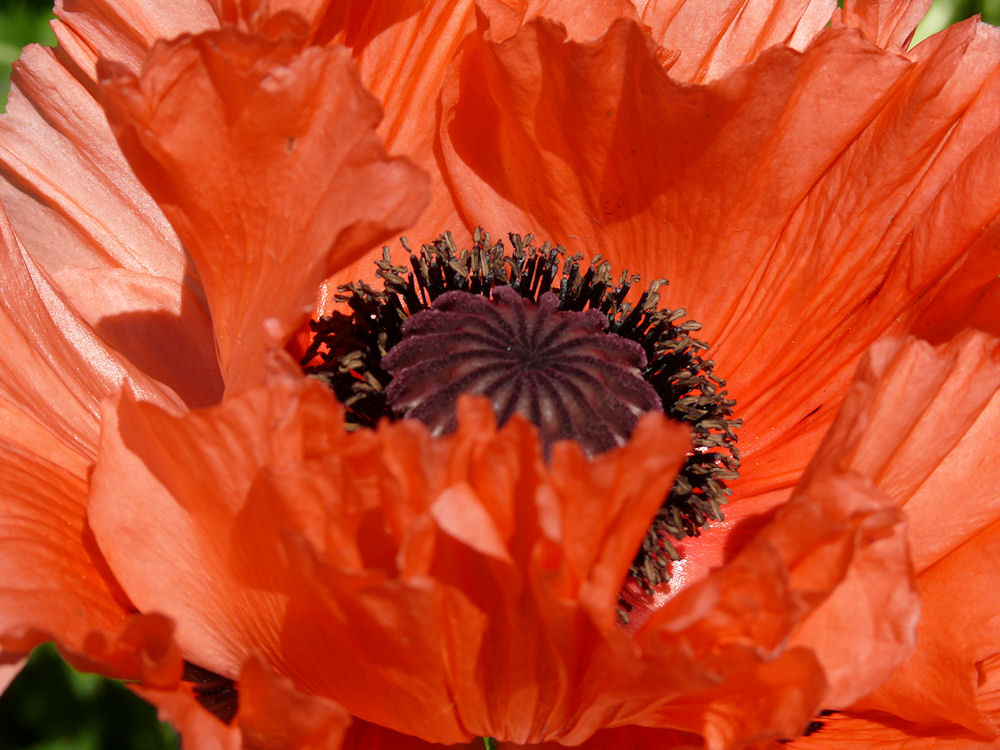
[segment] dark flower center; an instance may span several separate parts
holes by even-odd
[[[455,404],[460,394],[477,394],[490,398],[498,423],[504,423],[516,412],[536,424],[547,456],[556,440],[574,439],[591,456],[627,442],[639,415],[662,406],[658,394],[641,376],[647,359],[639,343],[606,332],[608,317],[596,310],[560,312],[558,295],[547,291],[536,304],[507,286],[494,287],[491,298],[460,291],[450,291],[435,299],[430,309],[419,312],[404,323],[402,341],[385,355],[381,365],[394,378],[385,391],[390,410],[427,423],[433,434],[448,434],[457,427]]]
[[[598,256],[583,270],[581,255],[570,255],[560,246],[533,247],[531,236],[510,235],[511,253],[478,230],[472,249],[459,251],[448,233],[411,255],[409,268],[391,265],[388,247],[376,264],[381,290],[360,281],[341,288],[337,298],[351,309],[311,322],[314,338],[302,361],[304,371],[325,381],[347,408],[348,427],[374,427],[380,418],[418,418],[437,435],[455,429],[455,402],[462,393],[482,394],[491,400],[500,425],[517,412],[538,426],[546,455],[557,440],[574,439],[592,456],[627,441],[638,416],[655,408],[692,427],[694,446],[639,549],[629,575],[646,592],[669,579],[670,562],[679,558],[672,541],[695,535],[711,520],[720,520],[729,492],[725,482],[736,477],[739,461],[735,430],[740,424],[712,362],[700,356],[708,345],[690,335],[701,325],[685,318],[685,310],[660,308],[658,290],[667,282],[655,281],[632,302],[625,300],[639,279],[624,272],[615,283],[609,264]]]

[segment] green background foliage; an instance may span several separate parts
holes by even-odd
[[[103,748],[131,748],[135,750],[172,750],[178,747],[178,737],[168,726],[157,721],[155,711],[118,682],[76,672],[64,663],[52,646],[42,646],[35,650],[26,667],[0,699],[0,750],[99,750]],[[0,112],[5,107],[12,63],[16,60],[22,47],[30,43],[55,44],[55,37],[48,23],[52,20],[51,0],[0,0]],[[984,21],[1000,26],[1000,0],[936,0],[914,37],[918,41],[955,22],[981,12]]]
[[[107,749],[152,750],[176,750],[179,745],[178,736],[169,725],[157,721],[155,709],[136,696],[121,683],[93,675],[76,672],[65,663],[50,643],[35,649],[28,663],[0,700],[0,750],[100,750]]]

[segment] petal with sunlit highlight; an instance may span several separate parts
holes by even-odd
[[[247,387],[262,380],[266,348],[292,333],[310,311],[319,282],[375,243],[412,222],[424,206],[424,179],[409,163],[388,159],[373,130],[381,115],[377,103],[363,90],[345,50],[300,47],[295,40],[270,41],[229,30],[158,44],[137,77],[122,66],[107,64],[100,70],[109,118],[134,169],[170,219],[192,257],[205,290],[213,322],[222,373],[228,389]],[[263,323],[276,320],[276,329],[268,334]]]

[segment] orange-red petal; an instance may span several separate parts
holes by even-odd
[[[993,592],[1000,540],[1000,498],[989,480],[1000,468],[993,446],[1000,435],[1000,342],[983,334],[969,332],[937,348],[920,341],[885,340],[874,347],[860,369],[839,416],[810,469],[810,474],[836,466],[863,475],[892,498],[908,515],[911,553],[918,574],[917,583],[923,604],[915,652],[885,684],[853,707],[857,710],[878,710],[898,717],[917,734],[956,723],[972,734],[1000,738],[1000,708],[995,700],[996,664],[1000,659],[1000,606]],[[945,738],[959,731],[952,729],[941,733]]]
[[[721,77],[734,68],[751,62],[769,47],[784,44],[800,50],[827,24],[836,5],[832,0],[790,0],[747,2],[743,0],[650,0],[642,10],[642,22],[649,26],[653,40],[677,57],[669,63],[670,76],[677,80],[701,83]]]
[[[4,269],[4,284],[0,294],[0,330],[5,347],[0,369],[3,376],[0,390],[14,405],[49,430],[56,439],[92,459],[96,452],[99,401],[128,383],[147,400],[172,408],[181,408],[182,402],[170,389],[139,372],[126,357],[109,347],[64,297],[48,275],[25,251],[0,208],[0,261]]]
[[[417,243],[430,240],[446,229],[461,230],[462,222],[450,184],[439,163],[437,140],[439,98],[442,84],[462,41],[475,27],[475,4],[470,0],[436,0],[429,2],[394,0],[362,0],[358,2],[333,4],[323,20],[318,33],[321,38],[349,46],[357,62],[363,84],[380,102],[386,114],[376,130],[391,153],[404,154],[428,174],[430,181],[430,205],[407,236]],[[338,285],[372,277],[372,262],[369,254],[334,275],[319,300],[320,307],[328,309],[333,305],[332,296]]]
[[[463,219],[495,231],[531,231],[585,253],[599,252],[619,267],[670,280],[663,303],[683,307],[697,320],[744,419],[745,478],[734,488],[743,498],[791,488],[829,425],[860,355],[884,331],[903,330],[932,298],[926,293],[965,258],[968,246],[999,213],[995,116],[1000,87],[1000,40],[982,25],[959,25],[914,52],[913,62],[878,48],[850,29],[824,30],[802,53],[777,47],[706,87],[684,86],[673,81],[637,25],[618,20],[602,38],[584,43],[567,40],[559,25],[537,19],[500,44],[489,41],[485,27],[469,38],[442,94],[441,146],[445,168]],[[977,265],[975,283],[987,284],[993,277]]]
[[[421,428],[404,422],[373,433],[339,434],[336,406],[319,386],[281,377],[266,391],[254,389],[211,410],[179,418],[125,399],[106,419],[105,445],[94,478],[92,518],[100,543],[131,596],[147,608],[161,607],[178,617],[180,642],[197,662],[234,675],[247,654],[258,650],[302,689],[331,697],[362,718],[435,741],[458,742],[476,735],[501,735],[512,741],[580,741],[607,724],[678,721],[685,690],[710,688],[710,675],[691,663],[680,640],[664,653],[658,639],[638,659],[627,635],[612,627],[616,590],[633,554],[620,538],[639,539],[683,452],[663,452],[678,436],[660,420],[641,424],[631,445],[589,463],[569,444],[556,448],[551,473],[543,467],[532,432],[520,421],[494,433],[483,405],[465,407],[466,420],[456,437],[432,442]],[[809,652],[799,648],[774,659],[774,667],[754,661],[727,667],[735,684],[752,685],[773,697],[773,713],[757,716],[772,731],[790,731],[807,718],[820,699],[823,681]],[[588,498],[605,507],[600,514],[578,510]],[[742,725],[731,710],[727,731],[740,732]],[[121,492],[144,502],[121,503]],[[712,704],[732,700],[721,691]],[[453,714],[434,709],[454,703]],[[677,709],[663,709],[673,696]],[[780,690],[763,691],[779,680]]]
[[[6,401],[0,399],[0,420],[5,438],[0,443],[0,517],[0,571],[5,582],[0,595],[0,649],[24,653],[43,639],[56,638],[65,648],[82,654],[88,635],[94,631],[117,632],[126,620],[128,602],[109,574],[85,522],[87,460]]]
[[[321,697],[303,694],[294,687],[290,680],[277,674],[259,658],[251,658],[244,666],[239,680],[240,696],[240,709],[235,721],[241,730],[242,747],[248,750],[297,750],[301,748],[338,750],[343,746],[345,735],[351,722],[351,716],[337,704]]]
[[[182,736],[185,748],[194,748],[198,750],[241,750],[241,737],[237,727],[225,724],[201,705],[193,691],[182,686],[174,689],[161,689],[140,684],[131,684],[131,689],[142,698],[157,707],[159,719],[170,723]]]
[[[137,77],[122,66],[106,64],[101,71],[106,110],[124,151],[141,180],[166,213],[191,256],[205,290],[213,322],[221,368],[227,389],[247,387],[262,380],[267,347],[289,335],[310,311],[319,281],[375,244],[413,221],[425,204],[425,178],[407,162],[388,159],[373,129],[380,118],[379,105],[364,91],[346,49],[305,47],[289,37],[274,41],[229,30],[157,44]]]
[[[190,404],[211,403],[221,391],[212,336],[200,285],[185,269],[185,253],[158,206],[142,189],[117,147],[103,112],[91,93],[48,48],[35,47],[27,49],[17,64],[7,113],[0,120],[0,198],[20,241],[34,264],[48,273],[48,282],[128,367],[160,381]]]
[[[984,479],[1000,469],[1000,457],[986,448],[1000,438],[1000,340],[968,332],[937,348],[918,341],[884,340],[873,347],[860,367],[838,419],[812,464],[818,468],[831,463],[870,477],[874,483],[908,513],[914,565],[920,573],[1000,519],[1000,499]]]
[[[924,725],[906,722],[888,714],[871,712],[858,714],[834,714],[820,718],[822,727],[806,737],[797,738],[790,743],[770,746],[765,750],[858,750],[994,750],[998,746],[996,740],[977,735],[956,725]]]
[[[94,84],[97,80],[95,66],[99,58],[117,61],[137,72],[149,50],[157,40],[174,38],[184,33],[198,33],[217,27],[218,23],[210,3],[203,0],[177,0],[168,4],[150,0],[127,0],[112,2],[105,0],[56,0],[54,29],[61,47],[72,61]]]
[[[6,114],[0,118],[0,163],[3,167],[0,196],[19,236],[39,263],[52,273],[67,265],[83,267],[118,267],[181,281],[184,275],[185,253],[155,202],[141,187],[118,148],[99,101],[63,64],[52,49],[32,45],[25,49],[14,70]]]
[[[898,52],[904,51],[908,45],[918,24],[931,6],[932,0],[845,0],[842,9],[838,11],[834,22],[853,28],[858,28],[871,40],[883,48]]]

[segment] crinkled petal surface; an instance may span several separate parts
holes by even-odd
[[[546,468],[533,429],[517,418],[497,432],[485,402],[465,401],[459,431],[450,438],[430,439],[421,425],[406,421],[348,435],[341,430],[341,408],[320,384],[275,370],[268,385],[180,417],[126,397],[105,412],[101,454],[93,479],[91,520],[102,550],[128,594],[142,609],[163,609],[178,618],[178,639],[191,659],[222,674],[237,676],[249,654],[258,653],[301,690],[335,700],[357,717],[391,730],[445,744],[490,735],[516,744],[602,742],[597,732],[630,726],[673,731],[720,748],[750,737],[796,735],[829,694],[842,695],[837,659],[865,648],[866,665],[854,672],[850,690],[867,693],[909,652],[915,607],[899,514],[888,500],[850,473],[820,475],[726,566],[690,584],[631,633],[614,625],[617,594],[636,547],[688,447],[684,430],[655,415],[645,417],[628,445],[588,462],[572,443],[558,444]],[[882,600],[875,644],[837,648],[809,636],[810,620],[843,585],[856,593],[868,581],[870,601]]]
[[[467,423],[454,438],[432,442],[421,427],[408,422],[354,435],[343,434],[339,406],[320,384],[282,376],[270,386],[179,419],[127,398],[105,416],[105,450],[94,473],[90,520],[116,574],[141,608],[169,610],[178,620],[178,638],[193,661],[234,676],[249,653],[259,651],[306,691],[335,698],[356,716],[446,744],[497,733],[526,742],[550,734],[583,739],[609,720],[627,723],[665,688],[635,688],[657,659],[635,659],[627,634],[615,628],[613,612],[618,588],[640,538],[688,447],[686,432],[658,417],[646,418],[631,445],[590,463],[569,443],[556,447],[552,471],[544,469],[534,431],[518,420],[497,433],[483,404],[467,408]],[[122,502],[123,498],[148,497],[148,503]]]
[[[840,27],[822,31],[802,52],[776,47],[703,87],[674,82],[637,24],[620,19],[598,40],[570,40],[561,26],[545,19],[528,22],[501,43],[491,39],[492,18],[483,13],[479,33],[469,36],[442,94],[441,151],[461,216],[496,231],[531,231],[585,253],[596,251],[646,278],[668,277],[665,304],[684,307],[697,319],[751,431],[744,432],[745,478],[735,486],[743,498],[791,488],[832,419],[858,358],[879,335],[911,325],[950,270],[965,262],[968,284],[985,284],[996,274],[966,264],[968,248],[1000,211],[996,153],[1000,50],[998,33],[979,23],[960,24],[918,48],[910,59],[884,51],[853,30]],[[935,334],[933,319],[925,318],[923,335]]]
[[[763,50],[776,45],[786,45],[799,49],[827,24],[836,4],[829,0],[696,0],[651,0],[643,5],[642,22],[650,27],[652,39],[672,54],[669,69],[671,77],[677,80],[701,83],[721,76],[733,68],[753,61]]]
[[[1000,341],[983,334],[969,332],[935,348],[921,341],[886,340],[874,346],[859,371],[836,422],[810,468],[810,473],[836,466],[865,475],[907,513],[911,548],[923,610],[917,630],[917,650],[889,680],[855,707],[882,713],[846,718],[848,730],[879,737],[879,725],[904,748],[912,737],[941,737],[941,741],[977,736],[970,746],[1000,738],[1000,706],[997,702],[997,665],[1000,661],[1000,605],[993,588],[1000,544],[1000,493],[990,479],[1000,468],[994,448],[1000,427]]]
[[[134,170],[165,212],[190,253],[204,288],[214,327],[220,365],[227,388],[249,387],[263,378],[265,351],[274,340],[290,334],[312,308],[318,282],[377,242],[410,223],[423,207],[425,178],[405,161],[388,159],[373,129],[380,117],[379,104],[364,91],[346,49],[301,48],[301,42],[285,37],[275,42],[229,29],[157,44],[137,77],[122,65],[102,64],[101,77],[108,117]],[[272,319],[276,325],[267,331],[264,323]]]

